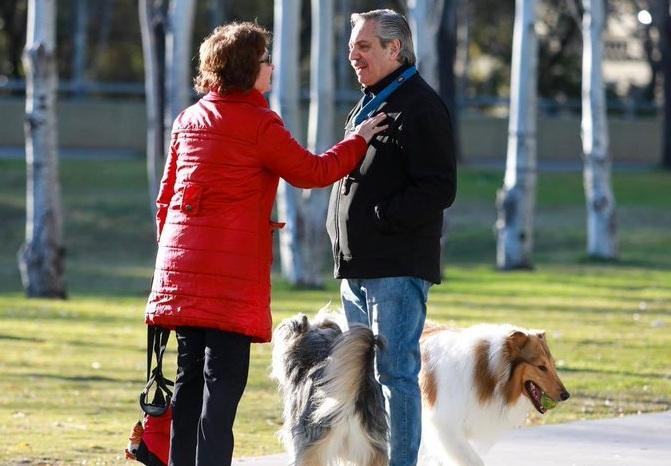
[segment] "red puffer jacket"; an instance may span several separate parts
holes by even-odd
[[[173,329],[178,326],[208,327],[248,335],[256,342],[268,342],[271,337],[272,322],[270,312],[270,269],[272,254],[272,230],[280,226],[270,218],[280,176],[296,187],[309,188],[328,186],[354,169],[368,148],[363,137],[355,136],[341,142],[320,156],[315,156],[300,146],[285,128],[277,114],[269,110],[266,100],[257,90],[244,93],[219,94],[211,92],[180,114],[174,123],[170,150],[157,201],[157,227],[159,242],[153,285],[146,309],[145,322]]]

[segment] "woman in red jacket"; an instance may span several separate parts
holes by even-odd
[[[280,226],[270,218],[280,176],[295,187],[312,188],[328,186],[354,169],[364,155],[371,138],[386,127],[378,126],[385,116],[379,115],[362,123],[353,135],[318,156],[302,148],[290,135],[279,116],[269,109],[263,94],[269,90],[273,66],[270,61],[268,31],[253,23],[233,23],[216,29],[201,45],[196,90],[205,94],[197,103],[183,111],[174,122],[169,153],[157,201],[157,229],[159,242],[153,286],[146,309],[146,323],[176,330],[178,346],[178,366],[173,404],[170,465],[222,465],[231,463],[233,440],[232,427],[238,403],[247,382],[250,342],[267,342],[271,339],[270,282],[272,230]]]

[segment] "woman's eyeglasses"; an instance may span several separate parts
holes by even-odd
[[[270,65],[272,64],[272,58],[270,54],[268,54],[265,58],[261,59],[259,63],[264,63]]]

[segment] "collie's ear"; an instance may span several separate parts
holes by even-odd
[[[527,334],[518,330],[513,332],[508,336],[507,341],[507,345],[510,351],[514,354],[521,350],[527,343],[529,338]]]
[[[301,313],[292,318],[288,319],[281,324],[280,328],[286,328],[286,337],[301,335],[309,330],[309,321],[306,315]]]
[[[305,333],[309,328],[309,322],[308,317],[304,314],[301,315],[300,331],[301,333]]]

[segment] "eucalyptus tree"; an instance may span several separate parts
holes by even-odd
[[[88,40],[87,36],[88,22],[88,0],[76,0],[75,4],[74,37],[72,64],[72,90],[75,95],[80,96],[84,93],[87,54],[87,44]]]
[[[322,153],[334,144],[334,91],[335,85],[333,59],[333,0],[312,0],[311,56],[310,67],[310,100],[308,130],[308,149],[315,153]],[[299,214],[303,219],[303,235],[299,242],[303,250],[303,276],[299,280],[304,286],[323,286],[323,270],[326,249],[324,245],[329,243],[324,226],[325,225],[328,202],[328,189],[303,190]]]
[[[455,67],[458,58],[465,62],[465,57],[458,57],[459,53],[463,55],[467,46],[467,39],[460,43],[459,32],[459,10],[465,8],[461,0],[443,0],[442,14],[437,39],[437,44],[439,88],[439,93],[450,111],[454,127],[457,152],[459,151],[457,124],[458,116],[457,101],[457,79],[455,71]],[[461,34],[467,33],[467,29]]]
[[[423,77],[443,99],[450,110],[453,120],[453,127],[455,143],[458,139],[458,127],[454,118],[456,114],[454,63],[456,58],[457,20],[456,11],[459,0],[408,0],[408,7],[409,24],[413,35],[415,53],[417,60],[417,66]],[[448,222],[447,209],[444,213],[443,232],[441,239],[441,248],[444,252],[447,240]],[[459,146],[455,144],[455,150]],[[446,257],[442,253],[441,258]]]
[[[274,34],[273,61],[281,73],[275,73],[271,98],[271,106],[282,118],[287,128],[296,138],[300,133],[299,94],[299,50],[300,0],[275,0],[274,9]],[[280,180],[277,197],[277,205],[278,217],[287,223],[280,233],[280,255],[282,274],[291,284],[299,284],[304,274],[299,235],[299,212],[298,199],[299,191],[287,184],[284,180]]]
[[[210,23],[210,29],[213,29],[218,26],[222,25],[226,22],[228,15],[228,10],[230,7],[230,3],[223,0],[208,0],[207,5],[208,15]]]
[[[167,20],[167,5],[165,1],[139,0],[139,14],[145,74],[144,80],[147,123],[147,141],[146,158],[149,187],[150,205],[153,212],[155,212],[155,201],[158,194],[160,175],[165,159],[166,144],[164,140],[164,128],[165,88],[163,84],[165,73],[165,31]]]
[[[662,44],[662,67],[664,75],[663,93],[664,97],[664,107],[663,146],[662,165],[666,170],[671,170],[671,3],[667,0],[661,0],[661,14],[660,41]]]
[[[663,168],[671,169],[671,5],[670,0],[653,0],[651,3],[653,24],[657,29],[659,33],[659,41],[660,61],[659,65],[663,74],[663,100],[664,104],[662,140],[662,151],[661,164]]]
[[[193,20],[195,12],[195,0],[139,0],[139,14],[142,39],[145,74],[145,91],[147,122],[147,168],[149,183],[151,209],[155,210],[154,202],[158,193],[159,183],[169,145],[172,123],[175,118],[191,101],[191,69]]]
[[[96,45],[93,59],[95,66],[99,67],[103,62],[109,46],[109,39],[112,21],[112,14],[116,7],[116,0],[108,0],[99,5],[99,27],[97,33]]]
[[[452,123],[455,157],[460,161],[461,145],[461,140],[459,132],[459,115],[457,105],[457,83],[455,68],[459,51],[459,26],[458,15],[459,9],[465,8],[461,0],[442,0],[442,13],[437,38],[437,72],[439,80],[439,94],[449,109]],[[441,270],[445,269],[446,254],[445,252],[449,236],[449,225],[450,217],[446,208],[443,215],[443,224],[441,240]],[[467,40],[461,43],[462,49],[467,48]]]
[[[23,48],[25,44],[26,21],[25,16],[27,12],[26,0],[2,0],[0,3],[0,22],[2,26],[0,29],[0,73],[12,79],[22,79],[23,77],[21,66]]]
[[[342,94],[350,87],[352,72],[348,57],[347,49],[351,27],[350,22],[350,17],[352,13],[351,0],[340,0],[336,2],[336,11],[334,14],[337,19],[336,23],[337,51],[335,59],[337,64],[336,69],[337,78],[336,83],[338,91]]]
[[[516,0],[512,59],[510,109],[506,166],[503,187],[497,192],[497,266],[502,269],[532,268],[533,224],[537,172],[536,151],[536,133],[537,69],[537,38],[535,30],[536,10],[536,0]]]
[[[183,110],[191,104],[193,92],[192,88],[191,61],[194,55],[192,40],[196,4],[196,0],[171,0],[169,5],[165,38],[165,64],[166,106],[164,114],[164,141],[169,144],[173,121]]]
[[[583,41],[582,78],[582,111],[581,130],[584,160],[583,176],[587,213],[587,252],[589,256],[604,259],[613,259],[617,257],[616,204],[611,184],[608,128],[602,67],[603,51],[603,32],[605,19],[604,0],[582,0],[583,9],[582,30]]]
[[[442,15],[444,3],[451,0],[408,0],[408,9],[409,23],[414,41],[414,46],[418,69],[421,73],[423,78],[434,90],[439,91],[438,62],[438,45],[437,41],[442,20]]]
[[[57,83],[55,48],[56,38],[56,0],[29,0],[27,14],[27,29],[23,63],[26,74],[26,105],[25,122],[27,178],[26,213],[26,237],[18,255],[18,259],[22,282],[28,297],[64,298],[66,294],[64,279],[64,255],[63,224],[58,170],[57,133],[55,112]]]

